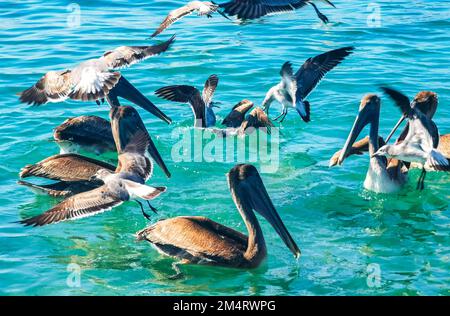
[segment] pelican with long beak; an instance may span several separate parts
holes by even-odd
[[[154,187],[144,184],[153,174],[153,163],[146,155],[150,155],[170,178],[170,174],[145,127],[137,111],[132,107],[112,107],[110,114],[112,130],[118,154],[118,164],[115,170],[112,166],[84,157],[76,155],[60,155],[51,157],[35,165],[26,166],[21,173],[21,177],[28,176],[41,176],[51,179],[66,181],[72,180],[93,182],[102,184],[93,189],[74,195],[66,194],[70,196],[49,210],[39,215],[19,221],[26,226],[41,226],[91,216],[111,209],[127,201],[134,200],[140,205],[143,214],[146,218],[150,217],[144,210],[140,199],[146,200],[152,211],[157,212],[148,201],[155,198],[165,191],[167,187]],[[54,195],[52,191],[42,188],[42,190]]]
[[[138,232],[137,239],[149,241],[159,252],[181,260],[181,263],[205,264],[241,268],[254,268],[258,267],[267,254],[265,238],[255,213],[256,212],[263,216],[272,226],[297,259],[300,255],[300,250],[288,231],[276,210],[266,190],[258,172],[254,166],[246,164],[239,164],[232,168],[227,175],[228,182],[232,197],[248,231],[249,236],[204,217],[196,216],[185,216],[162,220]]]
[[[386,158],[374,154],[379,150],[379,122],[381,103],[380,98],[374,94],[369,94],[362,98],[358,114],[345,144],[337,161],[338,165],[341,165],[345,159],[352,151],[352,146],[366,125],[370,124],[369,141],[369,145],[370,162],[369,167],[364,184],[365,189],[379,193],[391,193],[397,191],[403,187],[407,180],[407,174],[401,163],[397,164],[396,166],[388,167],[388,163]]]
[[[372,155],[377,156],[392,158],[411,163],[419,163],[423,166],[422,171],[417,188],[420,190],[424,189],[424,182],[427,170],[446,171],[450,171],[450,162],[437,148],[439,145],[439,132],[437,127],[430,117],[432,117],[436,109],[429,111],[427,116],[422,110],[427,110],[427,108],[420,109],[418,103],[414,102],[409,105],[408,98],[396,90],[385,87],[381,88],[396,101],[396,106],[400,108],[403,115],[399,122],[406,118],[408,119],[407,133],[404,139],[393,145],[385,145]],[[399,101],[402,96],[405,101]]]

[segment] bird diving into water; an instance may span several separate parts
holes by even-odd
[[[254,212],[256,212],[263,216],[272,226],[297,259],[300,255],[300,250],[288,231],[276,210],[266,190],[262,180],[257,170],[254,166],[246,164],[239,164],[232,168],[227,175],[229,188],[234,202],[247,228],[248,236],[238,231],[201,216],[183,216],[162,220],[138,232],[137,239],[149,241],[160,253],[182,260],[178,263],[204,264],[240,268],[257,268],[267,255],[266,245],[261,226]]]
[[[368,148],[370,156],[369,168],[364,183],[364,189],[378,193],[391,193],[399,190],[407,183],[407,169],[400,161],[394,165],[388,165],[388,160],[384,157],[374,154],[380,149],[379,123],[381,104],[380,98],[376,95],[372,94],[367,94],[361,101],[359,111],[349,135],[337,161],[337,165],[342,165],[343,161],[355,150],[352,146],[366,125],[370,125],[370,129],[368,141]],[[364,147],[362,141],[359,146]]]
[[[216,117],[213,108],[215,106],[212,99],[219,82],[219,79],[217,75],[211,75],[206,81],[202,93],[195,87],[187,85],[176,85],[163,87],[155,91],[155,94],[159,97],[171,101],[185,103],[189,103],[194,114],[194,127],[204,128],[213,127],[216,123]]]
[[[69,193],[69,197],[51,209],[40,215],[22,220],[21,223],[27,225],[40,226],[94,215],[103,212],[130,200],[135,200],[140,206],[145,217],[149,218],[139,199],[152,200],[165,191],[166,187],[152,187],[144,184],[152,175],[153,165],[147,154],[153,158],[170,178],[170,174],[167,168],[149,135],[138,113],[134,108],[126,106],[120,106],[111,108],[110,113],[112,129],[118,153],[118,163],[117,168],[97,162],[91,159],[73,154],[53,156],[35,165],[26,166],[21,172],[21,177],[28,176],[41,176],[51,179],[66,181],[90,181],[100,183],[100,185],[94,189],[73,195]],[[53,191],[44,189],[42,191],[55,195]],[[149,204],[153,212],[157,210]],[[31,187],[36,189],[36,185]]]
[[[273,101],[278,101],[282,106],[282,113],[273,120],[280,120],[280,124],[284,120],[288,112],[288,108],[294,108],[305,122],[310,122],[310,103],[305,100],[327,73],[343,61],[346,57],[352,53],[355,47],[344,47],[339,49],[333,50],[319,55],[312,58],[307,59],[300,69],[294,74],[291,62],[284,63],[280,71],[281,79],[280,83],[272,87],[267,93],[261,105],[268,114],[270,107]]]
[[[167,41],[157,45],[149,46],[122,46],[110,51],[105,52],[100,58],[88,60],[69,70],[55,71],[49,71],[31,87],[25,90],[18,95],[21,102],[35,105],[39,105],[51,102],[62,102],[68,99],[83,101],[96,101],[99,105],[101,100],[107,99],[111,106],[119,106],[118,97],[122,97],[132,102],[148,111],[162,120],[170,124],[171,120],[150,101],[146,98],[130,83],[122,76],[118,69],[129,66],[148,58],[165,52],[171,45],[175,39],[174,36]]]
[[[211,2],[205,1],[190,1],[185,5],[177,9],[171,11],[160,25],[154,32],[151,36],[152,38],[158,35],[168,28],[174,23],[182,18],[195,12],[197,12],[198,16],[205,16],[211,18],[213,13],[217,12],[223,16],[228,19],[228,17],[218,10],[219,6]]]
[[[424,114],[423,110],[427,113],[426,108],[420,109],[418,104],[414,102],[410,104],[409,99],[401,93],[393,89],[385,87],[381,89],[395,100],[395,105],[401,109],[403,116],[399,122],[403,121],[403,117],[408,119],[408,129],[406,135],[403,140],[393,145],[385,145],[378,149],[372,156],[381,157],[394,158],[406,162],[416,162],[422,165],[422,173],[419,179],[418,187],[421,191],[424,187],[424,181],[427,169],[439,171],[450,171],[450,164],[448,159],[437,149],[439,141],[439,132],[437,127],[430,117],[434,114],[435,109],[427,111],[432,113]]]
[[[224,13],[230,16],[237,16],[238,19],[243,20],[248,20],[257,19],[263,16],[288,12],[297,10],[309,4],[313,7],[318,17],[325,23],[329,22],[328,18],[323,14],[319,10],[312,0],[232,0],[218,5]],[[335,6],[330,0],[322,0],[326,3],[335,8]]]
[[[255,103],[245,99],[234,106],[231,111],[221,123],[227,127],[226,129],[214,129],[213,131],[225,137],[228,136],[244,135],[251,132],[256,129],[261,129],[268,134],[271,134],[271,127],[274,126],[264,111],[260,108],[255,108],[250,112]],[[247,114],[250,111],[248,115]]]

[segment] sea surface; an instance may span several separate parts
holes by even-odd
[[[342,147],[357,113],[360,99],[368,92],[382,95],[380,134],[385,137],[399,117],[399,111],[379,90],[380,84],[387,84],[412,97],[421,89],[438,92],[440,104],[434,119],[442,134],[450,133],[450,1],[401,0],[389,1],[335,1],[336,9],[319,2],[319,7],[331,22],[324,26],[310,5],[296,12],[268,17],[251,23],[230,22],[218,14],[210,19],[194,16],[184,18],[154,40],[147,39],[169,11],[180,6],[184,1],[80,1],[76,3],[59,0],[35,1],[0,1],[0,295],[450,295],[450,178],[447,174],[429,173],[426,180],[426,189],[421,192],[414,189],[421,170],[411,170],[408,185],[397,194],[376,194],[365,191],[362,185],[370,157],[363,155],[349,158],[342,167],[328,168],[329,157]],[[245,226],[234,205],[228,189],[225,174],[237,162],[175,162],[172,156],[175,130],[191,129],[192,113],[188,106],[158,99],[154,94],[155,89],[172,84],[188,84],[201,88],[209,74],[217,74],[221,79],[214,99],[219,102],[218,125],[234,104],[246,97],[259,105],[270,87],[279,81],[279,68],[288,59],[297,69],[309,57],[343,46],[355,45],[355,53],[329,73],[309,98],[312,110],[312,121],[306,125],[292,110],[280,127],[280,138],[272,143],[279,148],[277,172],[260,173],[265,185],[282,219],[303,252],[296,261],[269,224],[260,217],[268,249],[267,260],[256,270],[243,270],[191,265],[181,266],[183,278],[171,280],[173,260],[158,253],[146,242],[135,242],[135,233],[149,224],[134,201],[125,203],[111,211],[84,219],[36,228],[24,227],[16,221],[41,213],[55,205],[59,200],[35,193],[17,184],[18,173],[24,165],[37,162],[60,151],[52,137],[52,130],[67,118],[87,114],[108,117],[108,104],[70,102],[31,107],[20,103],[16,94],[32,85],[47,71],[69,69],[79,62],[100,56],[106,51],[122,45],[146,45],[165,40],[176,33],[177,40],[168,52],[123,70],[123,75],[174,120],[168,125],[139,108],[140,114],[173,175],[169,180],[157,166],[149,184],[168,186],[167,192],[152,202],[160,211],[152,220],[184,215],[202,215],[246,233]],[[93,158],[114,162],[114,154],[97,156]],[[276,116],[281,107],[274,103],[270,115]]]

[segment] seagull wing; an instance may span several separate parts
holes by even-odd
[[[193,12],[199,8],[198,4],[194,2],[190,2],[184,6],[177,9],[171,11],[160,25],[154,32],[150,37],[154,37],[158,35],[168,28],[174,23],[185,16],[192,14]]]
[[[333,50],[308,59],[305,62],[295,75],[297,79],[297,83],[298,87],[297,92],[297,98],[303,99],[307,97],[311,92],[315,88],[325,75],[327,73],[343,61],[347,56],[351,54],[355,47],[345,47],[339,49]]]
[[[110,69],[115,69],[124,67],[128,67],[136,63],[146,59],[153,56],[158,55],[166,51],[171,45],[175,41],[175,36],[173,36],[168,40],[158,45],[146,46],[122,46],[115,49],[107,52],[99,59],[106,63],[107,67]]]
[[[123,203],[119,198],[112,195],[107,189],[106,184],[96,189],[78,194],[77,194],[66,199],[51,209],[40,215],[22,220],[21,223],[27,226],[42,226],[63,221],[77,219],[94,215],[108,210]]]
[[[298,9],[304,6],[310,2],[310,0],[234,0],[218,5],[225,11],[223,12],[231,16],[237,16],[238,19],[256,19],[266,15],[279,13],[291,11]]]
[[[219,82],[219,79],[217,75],[211,75],[207,80],[205,83],[202,95],[202,98],[205,104],[205,106],[208,106],[211,102],[214,94]]]
[[[72,88],[72,79],[70,70],[63,71],[51,71],[47,73],[31,87],[25,90],[19,94],[20,102],[29,104],[38,105],[44,104],[50,102],[59,102],[68,98]]]
[[[101,161],[75,154],[62,154],[60,155],[55,155],[45,159],[35,164],[25,166],[19,174],[21,178],[31,177],[31,176],[47,178],[48,179],[66,181],[88,181],[99,169],[107,169],[111,171],[115,171],[115,167],[107,163]]]

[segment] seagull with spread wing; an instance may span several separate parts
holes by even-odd
[[[307,59],[300,69],[294,74],[291,62],[284,63],[280,71],[281,79],[280,83],[272,87],[267,93],[262,105],[267,114],[271,104],[275,100],[282,104],[283,108],[281,115],[274,119],[275,121],[281,118],[280,123],[284,120],[290,107],[296,109],[302,119],[306,122],[310,122],[310,103],[304,99],[311,93],[327,73],[343,61],[346,57],[352,53],[355,47],[345,47],[321,54],[312,58]]]
[[[70,70],[54,71],[49,71],[31,87],[25,90],[19,94],[20,101],[28,104],[39,105],[51,102],[62,102],[68,99],[83,101],[96,101],[99,105],[101,100],[107,99],[111,106],[116,106],[120,105],[117,97],[122,97],[142,107],[164,121],[170,124],[171,120],[124,78],[118,70],[124,67],[128,67],[138,62],[166,51],[174,41],[174,36],[167,41],[157,45],[149,46],[122,46],[110,51],[105,52],[100,58],[88,60],[82,63]]]
[[[211,19],[213,13],[217,12],[223,16],[228,19],[228,17],[218,10],[219,6],[211,2],[205,1],[190,1],[185,5],[179,8],[175,9],[171,11],[160,25],[154,32],[150,37],[155,37],[171,26],[174,23],[182,18],[195,12],[197,12],[198,16],[206,16]]]
[[[187,85],[176,85],[163,87],[155,91],[157,96],[166,100],[184,103],[189,103],[194,114],[195,121],[193,127],[206,128],[214,126],[216,122],[216,117],[213,108],[215,106],[212,100],[216,89],[218,85],[219,79],[217,75],[211,75],[205,83],[202,93],[195,87]]]
[[[139,199],[152,200],[165,191],[166,187],[152,187],[144,184],[152,176],[153,168],[152,162],[146,155],[150,155],[170,178],[170,173],[167,168],[146,129],[137,111],[131,107],[112,107],[110,113],[112,130],[118,153],[118,164],[115,169],[107,164],[74,154],[53,156],[35,165],[26,166],[21,172],[21,177],[30,176],[38,176],[67,182],[74,181],[100,182],[99,186],[91,190],[72,195],[43,214],[20,221],[26,225],[40,226],[94,215],[103,212],[130,200],[134,200],[138,202],[145,217],[150,218],[145,212]],[[150,209],[156,210],[149,204]]]
[[[218,6],[224,11],[224,13],[230,16],[237,16],[238,19],[245,20],[257,19],[263,16],[276,14],[294,11],[303,7],[309,4],[313,7],[318,17],[325,23],[329,22],[328,18],[323,14],[319,10],[312,0],[231,0]],[[326,3],[335,8],[335,6],[330,0],[322,0]]]

